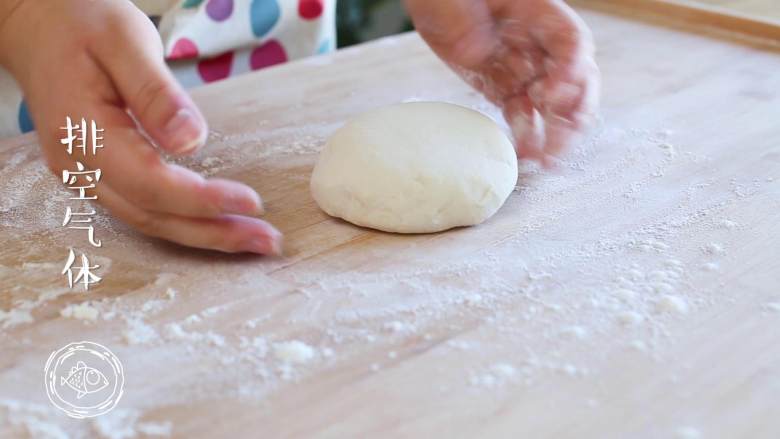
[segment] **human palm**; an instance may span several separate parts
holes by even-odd
[[[460,76],[503,110],[504,117],[513,131],[519,157],[538,160],[548,166],[551,157],[559,154],[572,139],[593,118],[598,106],[600,83],[600,75],[594,59],[594,46],[589,29],[573,10],[560,0],[407,0],[406,4],[418,31],[438,56],[454,69]]]

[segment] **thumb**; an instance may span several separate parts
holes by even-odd
[[[150,67],[145,74],[127,82],[117,81],[117,86],[129,109],[149,136],[161,149],[174,154],[190,154],[205,144],[208,131],[207,124],[199,109],[167,70],[165,66],[154,68]]]
[[[181,154],[192,153],[205,143],[208,132],[207,124],[200,111],[171,73],[164,61],[159,35],[145,16],[141,23],[127,20],[123,25],[125,37],[116,39],[120,47],[113,47],[109,50],[97,51],[98,62],[107,70],[122,100],[147,134],[161,149],[173,154]]]

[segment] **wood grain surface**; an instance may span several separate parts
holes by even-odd
[[[718,6],[743,14],[764,17],[769,17],[780,21],[780,4],[774,0],[691,0],[706,5],[713,5]]]
[[[86,249],[82,233],[60,227],[68,195],[43,166],[33,135],[0,141],[0,234],[0,437],[42,437],[42,430],[89,438],[118,427],[142,437],[150,424],[169,427],[171,437],[281,437],[780,438],[780,74],[780,59],[776,52],[584,10],[598,43],[598,61],[604,75],[602,120],[572,148],[554,172],[522,165],[516,190],[496,216],[480,226],[431,235],[401,236],[364,229],[324,216],[308,194],[308,179],[318,151],[330,133],[348,118],[372,107],[413,99],[459,102],[497,117],[498,112],[456,78],[414,34],[385,39],[330,55],[281,66],[193,90],[213,129],[207,149],[183,163],[208,175],[238,179],[257,189],[266,200],[268,216],[286,235],[286,256],[269,258],[195,251],[144,238],[104,215],[96,228],[104,248]],[[43,366],[52,351],[80,339],[108,346],[124,364],[126,391],[117,408],[100,421],[70,419],[50,405],[43,388]],[[103,282],[88,293],[68,289],[61,271],[69,245],[87,250],[102,267]],[[63,317],[63,308],[85,302],[99,312],[96,322]],[[283,342],[304,342],[312,356],[294,364],[284,359]]]
[[[721,37],[750,39],[776,48],[780,48],[780,5],[775,4],[771,6],[765,5],[767,9],[773,9],[774,13],[750,13],[739,7],[730,8],[709,0],[698,1],[694,0],[571,0],[573,4],[652,21],[676,26],[683,29],[705,31]]]

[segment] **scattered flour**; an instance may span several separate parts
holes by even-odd
[[[87,302],[74,305],[68,305],[60,311],[60,315],[66,318],[70,318],[87,321],[97,321],[99,314],[99,310]]]
[[[737,228],[738,227],[738,223],[728,219],[721,219],[718,223],[719,226],[725,229],[732,230]]]
[[[384,324],[383,329],[388,332],[393,333],[401,334],[414,332],[415,328],[411,325],[404,323],[400,321],[392,321]]]
[[[689,306],[686,300],[682,297],[669,295],[663,295],[656,303],[656,311],[677,314],[681,315],[688,314],[689,310]]]
[[[255,337],[251,340],[245,337],[240,337],[240,349],[247,351],[252,350],[257,357],[262,358],[266,357],[268,353],[269,349],[269,345],[267,341],[264,337]],[[323,355],[327,356],[324,351],[323,350]]]
[[[290,381],[296,376],[298,372],[295,367],[304,365],[314,359],[318,352],[312,347],[298,340],[273,343],[272,348],[274,357],[279,363],[278,368],[281,379],[286,381]]]
[[[315,357],[316,353],[315,349],[308,345],[298,340],[294,340],[290,341],[273,343],[273,352],[276,359],[284,363],[291,364],[302,364],[307,363]]]
[[[477,306],[482,304],[486,301],[483,295],[476,293],[469,295],[464,298],[464,302],[466,305],[473,306]]]
[[[506,363],[497,363],[492,365],[490,369],[496,375],[506,379],[511,379],[516,375],[517,371],[515,367],[510,364]]]
[[[707,262],[702,265],[702,269],[706,271],[712,272],[717,271],[719,270],[720,266],[718,263],[714,262]]]
[[[335,353],[336,352],[332,349],[328,347],[325,347],[321,348],[321,355],[325,358],[330,358],[334,357]]]
[[[626,326],[635,326],[639,325],[644,321],[644,317],[640,314],[634,311],[626,310],[618,313],[617,316],[618,322]]]
[[[776,312],[780,312],[780,302],[770,302],[766,304],[765,307],[767,310]]]
[[[666,142],[662,142],[658,144],[658,147],[662,149],[669,159],[670,158],[675,158],[677,155],[677,151],[675,147],[670,143]]]
[[[643,340],[632,340],[629,344],[630,347],[635,350],[642,352],[646,352],[650,349],[649,348],[648,344]]]
[[[636,291],[624,288],[620,288],[614,292],[614,296],[626,302],[631,302],[637,299],[639,295]]]
[[[469,379],[469,383],[471,386],[491,389],[502,386],[515,379],[518,371],[514,366],[508,363],[497,363],[490,366],[486,372],[471,375]]]
[[[140,411],[132,410],[115,409],[106,414],[92,419],[91,422],[93,430],[102,438],[109,439],[132,439],[138,437],[167,437],[171,436],[172,430],[172,423],[167,421],[162,423],[146,422],[139,422],[141,415]]]
[[[132,318],[127,320],[127,327],[123,332],[123,336],[126,342],[131,345],[144,344],[154,342],[159,340],[159,335],[155,329],[139,318]]]
[[[21,437],[23,435],[33,438],[54,439],[67,439],[71,436],[64,428],[52,420],[57,419],[57,411],[51,406],[39,405],[17,400],[0,399],[0,419]]]
[[[582,373],[584,374],[584,371],[580,371],[575,365],[568,363],[555,368],[566,375],[573,377],[577,376]]]
[[[13,308],[8,311],[0,310],[0,323],[3,329],[9,329],[21,324],[30,323],[34,321],[29,309]]]
[[[709,254],[714,255],[721,255],[725,253],[725,251],[722,245],[716,242],[712,242],[707,244],[704,246],[704,251]]]
[[[473,348],[474,347],[472,343],[466,341],[458,340],[449,340],[446,344],[451,348],[463,351],[467,351]]]
[[[0,424],[5,428],[10,427],[10,431],[3,429],[4,432],[12,433],[14,437],[26,437],[46,439],[62,439],[96,437],[108,439],[127,439],[171,436],[173,429],[173,425],[170,421],[158,422],[141,422],[142,412],[138,410],[117,408],[108,413],[92,419],[88,421],[74,422],[48,403],[44,405],[15,400],[0,399]]]
[[[572,338],[580,340],[587,338],[589,334],[587,329],[581,326],[569,326],[561,329],[561,334],[568,338]]]
[[[165,335],[166,339],[171,340],[185,341],[197,343],[206,343],[215,346],[220,347],[224,346],[226,342],[224,337],[210,330],[205,332],[187,331],[182,328],[180,324],[174,322],[166,324],[165,328]]]
[[[388,269],[337,273],[327,270],[317,271],[317,258],[312,258],[310,271],[287,276],[281,271],[273,276],[300,291],[288,299],[303,301],[288,315],[284,305],[262,317],[254,316],[230,328],[227,337],[207,330],[207,319],[228,308],[218,305],[161,326],[151,326],[146,318],[167,308],[178,296],[172,287],[153,299],[114,310],[91,303],[105,321],[116,314],[126,322],[122,337],[130,344],[179,343],[198,359],[220,358],[225,364],[246,365],[253,370],[249,380],[237,373],[216,391],[257,397],[279,387],[278,377],[287,380],[297,371],[292,367],[309,364],[319,356],[330,360],[324,363],[335,366],[354,351],[373,343],[392,360],[411,350],[397,345],[397,334],[417,334],[432,347],[439,334],[428,328],[445,322],[453,333],[478,327],[490,336],[442,343],[443,352],[466,359],[459,367],[475,371],[467,381],[476,388],[493,389],[506,385],[531,382],[541,372],[577,377],[590,374],[589,362],[597,355],[581,356],[577,353],[605,340],[652,355],[665,343],[674,343],[674,324],[665,319],[649,319],[653,311],[683,316],[700,308],[705,292],[694,291],[695,280],[716,278],[719,264],[689,258],[690,253],[720,256],[736,242],[723,236],[730,230],[743,231],[744,220],[726,211],[751,195],[749,186],[734,183],[735,192],[719,196],[708,180],[675,190],[655,185],[674,175],[676,165],[684,161],[706,163],[707,158],[688,154],[681,143],[671,143],[672,130],[663,129],[652,132],[608,128],[577,147],[562,164],[570,175],[562,176],[542,172],[528,165],[513,197],[524,205],[522,225],[502,241],[491,244],[488,250],[455,255],[432,239],[431,250],[441,263],[395,259],[401,249],[407,256],[411,240],[382,237],[385,247],[368,250],[387,261]],[[310,132],[296,132],[265,140],[262,158],[316,153],[322,145],[321,126]],[[230,144],[246,142],[256,157],[257,132],[217,140],[223,143],[220,155],[204,159],[200,164],[208,175],[241,165],[246,154]],[[172,433],[169,424],[139,423],[140,414],[117,412],[117,418],[93,427],[97,434],[106,426],[119,423],[121,428],[106,428],[118,437]],[[31,295],[0,314],[0,327],[7,329],[33,321],[32,311],[43,296]],[[534,238],[564,233],[557,226],[561,219],[582,214],[583,227],[598,226],[592,234],[569,242]],[[306,340],[317,340],[320,335],[327,341],[313,346],[297,340],[270,343],[285,336],[269,332],[283,320],[311,331]],[[497,340],[504,342],[512,360],[480,368],[464,362],[483,358],[484,348]],[[623,224],[605,224],[601,220],[615,210],[636,210],[640,219],[622,234]],[[560,349],[550,352],[532,352],[540,342],[530,336],[546,329],[547,336],[558,338]],[[35,180],[14,191],[18,200],[0,200],[0,213],[12,211]],[[48,426],[30,413],[32,421],[16,420],[20,429],[50,429],[57,438],[57,426]],[[572,200],[587,196],[594,209],[583,214],[571,209]],[[219,290],[209,280],[203,288],[186,285],[187,296]],[[93,312],[71,304],[61,311],[75,319]],[[657,198],[681,201],[648,209]],[[395,366],[402,361],[371,364],[371,370]],[[176,275],[163,274],[157,285],[168,285]],[[768,311],[780,311],[780,302],[765,304]],[[635,177],[624,170],[632,167],[646,173]],[[66,292],[53,291],[44,300],[50,300]],[[719,242],[687,241],[688,236]],[[452,239],[475,233],[464,229]],[[605,181],[614,184],[614,190],[605,191]],[[258,132],[275,131],[258,126]],[[337,347],[339,356],[325,343]],[[511,267],[498,262],[512,260]],[[4,215],[2,223],[13,223]]]
[[[687,426],[685,427],[681,427],[676,430],[674,437],[677,439],[700,439],[702,436],[701,432],[696,428]]]
[[[198,315],[197,314],[193,314],[185,318],[183,322],[188,325],[194,324],[202,322],[202,318]]]

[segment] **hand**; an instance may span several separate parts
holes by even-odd
[[[593,58],[594,47],[589,30],[582,20],[562,0],[406,0],[406,4],[418,31],[435,52],[469,83],[502,109],[505,117],[514,134],[519,157],[535,159],[549,166],[551,156],[558,155],[579,131],[593,118],[598,106],[600,82],[598,69]]]
[[[173,77],[164,62],[161,41],[151,21],[129,2],[122,0],[68,0],[56,1],[16,0],[12,7],[0,8],[0,61],[18,81],[26,97],[48,165],[59,177],[65,169],[75,171],[77,159],[89,169],[101,169],[102,177],[92,195],[114,215],[147,234],[188,246],[232,252],[281,253],[281,234],[268,223],[250,216],[262,212],[261,198],[249,187],[233,181],[203,178],[197,173],[164,161],[161,151],[171,154],[190,154],[205,143],[208,129],[202,114]],[[76,121],[93,119],[103,130],[104,148],[86,155],[75,149],[70,156],[61,142],[67,115]]]

